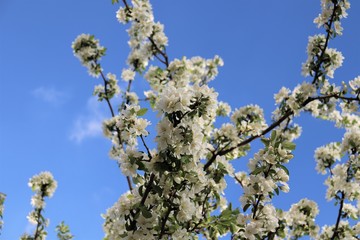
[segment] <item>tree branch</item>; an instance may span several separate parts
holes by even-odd
[[[166,223],[169,217],[172,210],[173,210],[169,205],[169,208],[168,208],[163,221],[162,222],[161,229],[158,239],[160,240],[164,234],[165,230]]]
[[[241,142],[237,145],[228,149],[224,148],[217,152],[213,154],[211,158],[209,160],[204,166],[204,170],[206,170],[215,160],[217,156],[222,156],[227,154],[239,147],[243,146],[247,144],[260,137],[265,135],[277,127],[284,121],[294,114],[293,110],[288,110],[283,116],[272,124],[267,128],[261,132],[261,134],[256,135],[252,136],[245,140]],[[340,93],[333,93],[335,94],[320,96],[314,97],[310,97],[302,103],[300,109],[305,107],[308,104],[313,101],[318,100],[324,100],[332,98],[339,99],[341,99],[349,101],[356,101],[360,102],[360,101],[359,97],[345,97],[340,95]]]
[[[236,146],[226,150],[223,149],[223,150],[215,154],[213,154],[212,158],[205,164],[204,169],[205,171],[215,160],[217,155],[225,155],[230,152],[237,148],[247,144],[260,137],[266,134],[278,126],[285,120],[289,117],[294,113],[292,110],[288,110],[279,120],[275,122],[261,133],[262,134],[256,135],[255,135],[247,139],[240,143]],[[331,33],[331,28],[336,14],[337,2],[334,3],[334,8],[330,19],[327,24],[328,24],[329,29],[327,29],[327,35],[324,47],[323,48],[320,56],[317,61],[319,61],[315,70],[315,75],[312,84],[317,84],[316,80],[318,79],[321,65],[323,62],[323,58],[327,48]],[[323,99],[327,97],[323,96],[320,96],[322,97],[314,98],[308,98],[302,105],[302,107],[306,106],[309,103],[317,99]],[[353,98],[349,98],[343,97],[339,95],[335,96],[331,95],[328,97],[334,97],[349,100],[355,100],[359,101],[359,97]]]
[[[334,3],[334,8],[330,19],[327,24],[329,28],[329,29],[326,30],[327,32],[326,40],[320,56],[318,59],[319,62],[318,63],[315,70],[315,74],[313,79],[312,84],[317,84],[317,80],[319,76],[321,64],[322,64],[324,55],[325,55],[326,49],[328,45],[329,39],[330,41],[331,31],[332,31],[331,28],[334,20],[337,7],[337,2]]]
[[[153,172],[150,176],[150,178],[145,190],[145,191],[140,203],[142,204],[140,205],[144,205],[145,202],[151,190],[151,187],[153,183],[155,178],[155,174]]]
[[[338,238],[338,233],[339,235],[338,228],[340,223],[342,212],[343,207],[345,198],[345,195],[343,191],[341,192],[340,205],[337,218],[335,228],[333,230],[333,234],[331,238],[331,240],[339,239]]]
[[[39,208],[35,210],[37,211],[36,214],[37,224],[36,229],[34,235],[34,240],[38,240],[38,239],[40,232],[40,228],[42,224],[41,213],[43,209],[44,208]],[[44,201],[46,186],[47,188],[47,183],[46,185],[42,185],[41,190],[41,200]]]
[[[100,73],[102,78],[104,82],[105,99],[107,103],[111,113],[112,118],[113,117],[115,117],[115,114],[109,98],[108,97],[108,91],[107,89],[108,81],[101,70],[100,69]],[[121,144],[124,149],[123,143],[121,138],[121,134],[120,129],[119,130],[117,126],[116,128],[117,134],[120,146]],[[126,176],[127,181],[130,191],[134,190],[133,189],[130,177],[128,176]],[[127,91],[130,89],[130,82]],[[123,104],[122,105],[123,107]]]
[[[158,47],[154,40],[152,35],[148,37],[148,39],[151,43],[153,47],[156,51],[158,53],[165,59],[163,60],[162,60],[156,56],[156,53],[153,55],[168,68],[169,64],[168,55],[167,55],[165,46],[163,46],[164,49],[162,50]],[[131,12],[131,9],[129,5],[126,0],[122,0],[125,6],[127,11],[130,12]],[[133,19],[138,22],[140,22],[136,19]]]
[[[145,148],[146,148],[149,159],[150,161],[152,158],[152,156],[150,151],[143,137],[143,135],[140,135],[140,137]]]
[[[265,195],[261,194],[258,197],[257,201],[253,209],[253,214],[252,218],[255,219],[257,210],[258,210],[258,207],[262,198]],[[270,173],[271,167],[274,165],[270,164],[268,169],[264,174],[265,179],[267,178],[269,173]]]

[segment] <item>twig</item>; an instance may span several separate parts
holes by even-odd
[[[140,205],[144,205],[144,204],[151,190],[151,188],[155,178],[155,174],[152,173],[150,176],[150,178],[145,190],[145,191],[140,203],[142,204]]]
[[[216,153],[213,153],[212,157],[210,159],[204,166],[204,170],[206,170],[215,160],[217,156],[223,156],[239,147],[243,146],[247,144],[260,137],[265,135],[277,127],[284,121],[294,114],[293,110],[288,110],[282,117],[268,127],[267,129],[263,130],[260,134],[252,136],[236,145],[236,146],[226,149],[224,148]],[[356,98],[340,96],[340,93],[334,93],[334,94],[322,96],[314,97],[310,97],[306,100],[302,104],[300,109],[305,107],[308,104],[313,101],[318,100],[331,99],[329,98],[341,99],[351,101],[359,101],[360,103],[360,100],[357,96]]]
[[[140,135],[140,137],[145,148],[146,148],[148,156],[151,161],[152,157],[152,156],[150,151],[143,137],[143,135]]]
[[[43,209],[44,208],[38,208],[36,213],[37,223],[36,229],[34,235],[34,240],[38,240],[38,239],[40,232],[40,226],[42,225],[41,222],[42,222],[41,217],[41,213]],[[43,185],[42,184],[41,191],[41,200],[44,201],[46,186],[47,188],[47,184]]]
[[[315,74],[314,78],[312,82],[312,84],[317,84],[317,80],[319,76],[320,68],[323,61],[323,58],[326,51],[331,34],[331,27],[333,23],[337,7],[337,3],[334,3],[334,8],[330,19],[328,23],[327,22],[329,29],[327,29],[327,35],[325,43],[320,56],[318,59],[319,62],[318,63],[315,70]]]
[[[165,59],[163,60],[161,59],[156,56],[156,52],[154,55],[159,61],[163,63],[166,67],[167,68],[169,67],[169,63],[168,56],[166,52],[165,46],[163,47],[164,49],[162,50],[158,47],[154,40],[152,35],[148,37],[148,41],[149,40],[156,51],[158,53]],[[131,12],[129,5],[126,0],[122,0],[125,6],[127,11],[130,12]],[[140,22],[136,19],[133,19],[138,22]]]
[[[338,229],[340,222],[343,208],[345,197],[345,195],[343,191],[341,193],[340,205],[337,218],[335,228],[333,230],[333,234],[331,238],[331,240],[338,239]]]
[[[253,214],[252,218],[255,219],[257,210],[258,210],[258,207],[262,198],[265,195],[261,194],[258,197],[257,201],[253,209]],[[264,173],[264,177],[265,179],[267,178],[269,173],[270,173],[271,167],[274,165],[270,164],[268,170]]]
[[[104,98],[106,101],[110,110],[112,118],[113,117],[115,117],[115,114],[109,98],[108,97],[108,91],[107,89],[108,81],[101,70],[100,69],[100,73],[102,78],[104,82],[104,86],[105,96]],[[119,128],[117,126],[116,128],[117,135],[118,137],[119,143],[124,149],[123,143],[121,137],[121,133]],[[133,189],[130,177],[128,176],[126,176],[127,181],[130,191],[134,190]],[[129,83],[127,91],[127,93],[130,89],[130,84],[132,83]],[[96,65],[96,62],[95,63]],[[122,105],[123,107],[123,104]]]

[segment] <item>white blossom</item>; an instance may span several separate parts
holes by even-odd
[[[130,81],[134,80],[135,76],[135,72],[130,69],[123,69],[121,76],[121,78],[125,81]]]

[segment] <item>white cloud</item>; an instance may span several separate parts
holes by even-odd
[[[63,92],[59,91],[52,87],[39,87],[34,90],[31,93],[34,97],[49,103],[56,104],[57,104],[61,103],[65,101],[67,97]]]
[[[104,104],[98,101],[94,96],[88,100],[86,110],[86,114],[80,115],[77,118],[74,123],[73,128],[70,135],[70,139],[78,143],[82,142],[85,138],[101,136],[102,134],[102,122],[106,117],[104,113],[105,111],[100,107]]]
[[[97,119],[86,119],[80,118],[76,120],[74,128],[70,136],[70,139],[78,143],[82,142],[84,138],[91,137],[95,137],[101,135],[102,130],[101,125],[102,127],[101,123],[102,122]]]

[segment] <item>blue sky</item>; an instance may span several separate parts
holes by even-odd
[[[103,137],[99,128],[101,120],[110,116],[108,110],[91,97],[93,86],[99,82],[90,77],[72,53],[71,44],[77,35],[83,33],[93,33],[108,50],[102,62],[105,71],[120,75],[128,54],[126,27],[116,22],[115,13],[120,5],[111,5],[111,1],[60,0],[0,0],[0,78],[2,92],[0,96],[0,161],[1,165],[0,191],[7,194],[4,219],[5,223],[3,233],[0,238],[5,240],[16,239],[25,231],[31,229],[25,217],[31,209],[30,200],[32,193],[27,186],[28,179],[41,171],[51,171],[58,182],[58,188],[53,198],[47,201],[45,216],[50,218],[49,239],[55,239],[54,227],[63,220],[69,224],[76,239],[99,239],[103,238],[101,213],[106,211],[126,189],[126,183],[115,162],[108,158],[109,141]],[[210,58],[217,54],[224,59],[225,64],[216,80],[210,84],[218,90],[220,100],[229,102],[234,108],[253,103],[264,108],[268,120],[274,107],[273,94],[283,86],[291,88],[305,80],[300,74],[301,64],[306,58],[305,50],[308,36],[320,32],[312,22],[320,10],[320,1],[278,1],[246,0],[212,1],[154,1],[153,5],[156,19],[165,24],[165,31],[169,38],[168,52],[170,59],[197,56]],[[316,220],[321,224],[334,224],[337,209],[325,200],[324,177],[316,174],[313,156],[315,148],[329,142],[341,140],[342,131],[334,128],[332,123],[321,121],[306,115],[295,119],[303,128],[303,135],[297,142],[296,158],[289,164],[291,193],[281,195],[275,199],[276,206],[288,209],[291,204],[305,197],[319,201],[320,215]],[[360,1],[352,1],[349,17],[343,21],[344,35],[329,44],[343,52],[345,59],[343,66],[335,74],[334,82],[348,81],[360,74],[360,49],[359,45],[360,31]],[[227,197],[237,204],[241,191],[230,179]],[[137,79],[133,89],[141,94],[147,85],[141,79]],[[251,154],[233,163],[239,170],[244,169]],[[254,148],[260,144],[254,143]]]

